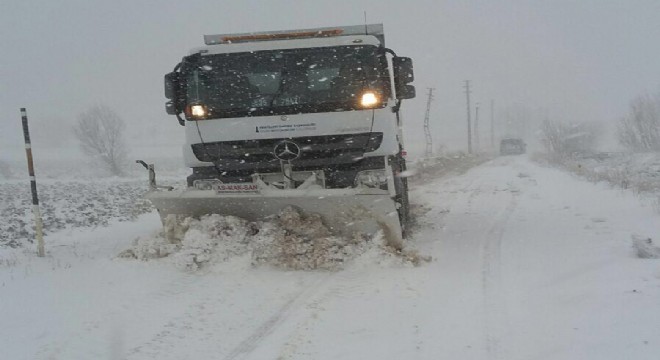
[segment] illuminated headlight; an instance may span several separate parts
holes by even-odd
[[[369,108],[373,107],[379,104],[379,98],[377,94],[372,91],[368,91],[363,93],[360,99],[360,104],[362,107]]]
[[[374,188],[383,185],[387,184],[387,176],[384,170],[365,170],[367,171],[362,171],[357,174],[356,181],[358,185],[362,185]]]
[[[202,104],[192,104],[194,105],[189,105],[188,110],[188,115],[193,118],[197,119],[201,119],[206,117],[208,113],[208,110],[206,106]]]

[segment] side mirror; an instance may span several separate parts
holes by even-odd
[[[167,101],[165,105],[166,109],[166,113],[169,115],[176,115],[180,113],[175,104],[173,101]]]
[[[164,91],[166,99],[174,100],[177,98],[180,80],[179,82],[179,73],[175,72],[172,72],[165,75],[164,80]]]
[[[172,72],[165,75],[164,80],[164,87],[165,97],[170,100],[166,104],[166,110],[167,114],[172,115],[177,115],[183,111],[184,104],[182,104],[182,100],[180,96],[180,89],[181,85],[180,80],[180,73],[176,72]]]
[[[393,61],[395,90],[397,99],[409,99],[415,97],[415,90],[414,86],[408,84],[414,81],[414,76],[412,59],[407,57],[395,57],[391,60]]]
[[[410,99],[415,98],[416,94],[416,90],[414,86],[412,85],[404,85],[403,87],[397,90],[396,89],[396,93],[397,99]]]

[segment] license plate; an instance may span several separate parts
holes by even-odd
[[[258,184],[248,183],[224,183],[222,184],[218,184],[214,185],[215,192],[219,194],[236,193],[259,193]]]

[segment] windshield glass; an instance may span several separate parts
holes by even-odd
[[[344,46],[336,47],[279,50],[197,56],[195,60],[187,62],[182,70],[186,83],[187,104],[202,103],[208,107],[211,118],[267,115],[350,110],[357,109],[357,97],[367,89],[378,92],[383,99],[389,96],[387,63],[384,53],[374,46]]]

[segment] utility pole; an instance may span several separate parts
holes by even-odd
[[[495,149],[494,136],[494,101],[495,100],[491,99],[490,114],[490,145],[493,150]]]
[[[479,126],[479,115],[480,103],[476,101],[475,118],[474,132],[475,140],[475,150],[477,153],[480,151],[480,147]]]
[[[429,123],[431,103],[433,99],[433,92],[434,88],[428,88],[428,96],[427,105],[424,122],[424,129],[426,141],[425,157],[430,158],[433,154],[433,150],[432,137],[430,132]]]
[[[465,86],[464,86],[467,99],[467,131],[468,149],[468,153],[472,155],[472,144],[471,121],[471,114],[470,95],[471,91],[470,90],[470,82],[471,81],[467,80],[465,82]]]

